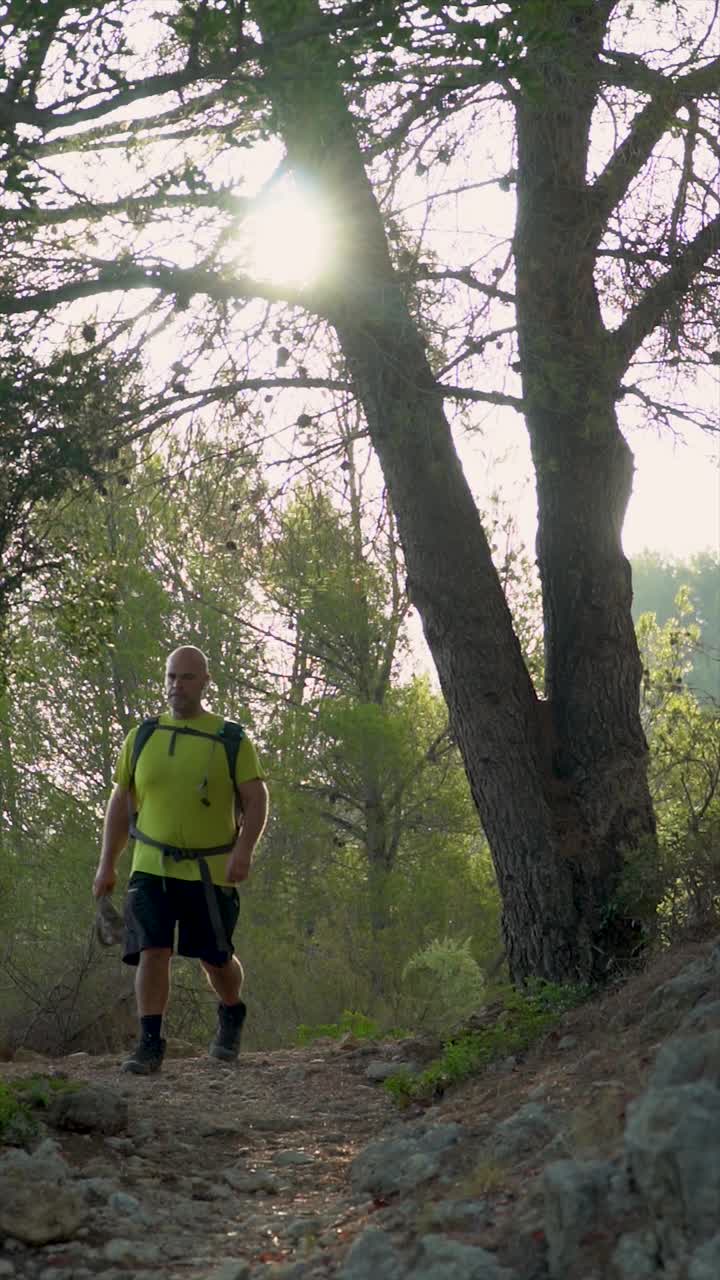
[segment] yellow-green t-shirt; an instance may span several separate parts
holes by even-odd
[[[236,834],[235,791],[230,779],[227,755],[222,741],[157,728],[142,748],[136,765],[134,787],[137,828],[149,837],[171,846],[190,849],[210,848],[231,843]],[[201,879],[196,860],[177,861],[162,854],[162,850],[136,840],[131,870],[188,880]],[[234,781],[239,784],[264,777],[256,750],[245,736],[239,744]],[[216,735],[225,721],[209,711],[189,720],[177,720],[168,714],[159,716],[159,724],[178,730],[189,728]],[[115,782],[126,789],[130,786],[130,765],[137,727],[125,739],[114,774]],[[228,854],[219,854],[207,858],[214,884],[228,884],[224,873]]]

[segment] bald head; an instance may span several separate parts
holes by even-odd
[[[167,659],[165,675],[166,692],[172,716],[177,719],[191,719],[203,713],[202,699],[204,691],[209,679],[208,664],[205,654],[196,646],[181,646],[174,650]]]

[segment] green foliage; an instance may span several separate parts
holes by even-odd
[[[442,1056],[416,1077],[403,1072],[388,1079],[384,1085],[396,1101],[403,1105],[413,1100],[428,1098],[482,1070],[490,1063],[502,1057],[523,1051],[558,1024],[564,1013],[592,997],[592,989],[586,985],[563,985],[534,980],[522,990],[511,989],[504,993],[502,1001],[503,1007],[495,1021],[487,1028],[458,1035],[444,1045]]]
[[[37,1130],[37,1123],[28,1104],[19,1101],[12,1086],[0,1080],[0,1143],[20,1143],[34,1134]]]
[[[171,642],[194,638],[208,653],[214,681],[212,702],[250,724],[249,706],[267,730],[266,742],[252,731],[272,770],[272,819],[245,895],[242,956],[259,1011],[252,1030],[259,1044],[288,1044],[298,1025],[333,1025],[343,1009],[364,1009],[380,1028],[398,1025],[403,969],[408,957],[442,935],[477,937],[472,951],[481,966],[497,951],[497,887],[455,747],[448,740],[445,707],[425,676],[398,683],[394,659],[404,604],[393,604],[393,577],[356,538],[346,512],[314,497],[309,522],[291,557],[263,538],[262,491],[251,454],[230,465],[217,434],[212,451],[198,438],[186,449],[169,448],[164,459],[139,452],[116,460],[131,483],[108,479],[105,493],[87,491],[54,512],[53,538],[58,546],[73,533],[77,548],[68,579],[51,594],[26,592],[8,630],[9,685],[0,707],[0,789],[6,824],[0,832],[0,927],[10,942],[0,967],[3,1032],[12,1043],[32,1024],[31,1047],[58,1052],[95,1016],[117,981],[107,959],[88,950],[93,914],[88,889],[116,753],[127,727],[161,701],[162,661]],[[294,621],[307,680],[289,678],[292,697],[286,704],[274,654],[271,680],[264,679],[264,646],[241,620],[254,616],[263,577]],[[204,986],[186,979],[175,987],[172,1018],[183,1038],[205,1038],[209,1004]],[[361,585],[350,601],[333,564],[334,552]],[[294,540],[302,516],[289,509]],[[312,548],[313,519],[322,533]],[[122,859],[120,889],[129,868]]]
[[[715,705],[703,705],[691,688],[689,681],[700,631],[690,589],[683,585],[675,595],[672,614],[661,624],[654,613],[641,615],[636,626],[643,667],[642,716],[650,747],[649,780],[657,817],[659,849],[641,846],[627,859],[617,901],[632,903],[646,901],[660,904],[653,926],[665,942],[690,925],[712,921],[720,908],[718,842],[720,834],[720,716]]]
[[[479,1005],[484,989],[484,981],[482,973],[470,950],[470,939],[458,940],[448,937],[436,938],[409,959],[402,972],[403,994],[403,1012],[414,1027],[440,1032],[447,1031]]]
[[[376,1021],[359,1012],[345,1010],[338,1022],[311,1026],[300,1024],[297,1029],[296,1038],[298,1044],[305,1045],[319,1039],[339,1039],[347,1035],[359,1040],[371,1040],[379,1038],[383,1033]]]
[[[686,591],[686,602],[691,606],[693,630],[690,646],[684,648],[689,662],[683,674],[686,683],[699,698],[720,701],[720,652],[717,645],[720,632],[720,558],[707,552],[699,553],[686,561],[670,560],[655,552],[647,551],[633,559],[633,615],[639,627],[644,615],[652,614],[661,628],[677,616],[678,593],[683,587]]]
[[[0,336],[0,404],[4,426],[0,438],[0,616],[7,607],[10,595],[18,591],[26,580],[37,579],[57,583],[60,571],[64,574],[66,591],[75,580],[75,560],[86,551],[75,531],[66,525],[64,538],[55,536],[55,518],[58,500],[85,482],[101,488],[110,459],[117,453],[118,422],[137,394],[135,362],[71,348],[56,350],[49,360],[41,362],[12,339]]]
[[[21,1144],[35,1136],[39,1127],[34,1111],[48,1107],[54,1094],[80,1087],[70,1082],[39,1076],[11,1081],[0,1080],[0,1144]]]

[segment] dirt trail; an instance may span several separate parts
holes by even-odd
[[[5,1280],[284,1280],[382,1280],[391,1275],[414,1276],[418,1255],[444,1249],[443,1267],[434,1258],[428,1277],[456,1276],[454,1257],[463,1249],[492,1251],[477,1263],[478,1272],[531,1280],[547,1277],[547,1224],[541,1191],[544,1165],[554,1160],[614,1160],[620,1168],[628,1107],[644,1092],[656,1053],[688,1015],[703,1017],[692,1025],[713,1035],[720,1016],[720,941],[702,938],[659,956],[647,970],[594,1002],[575,1008],[526,1053],[507,1057],[424,1105],[400,1110],[368,1071],[396,1056],[423,1061],[423,1045],[319,1041],[309,1048],[242,1053],[238,1064],[228,1067],[206,1056],[167,1057],[161,1074],[145,1079],[120,1072],[121,1055],[82,1055],[2,1064],[4,1080],[55,1074],[81,1084],[101,1087],[115,1106],[127,1102],[128,1118],[110,1134],[49,1129],[46,1156],[51,1181],[54,1150],[66,1161],[68,1183],[84,1197],[83,1223],[56,1244],[34,1245],[0,1232],[0,1276]],[[611,1222],[586,1237],[598,1257],[582,1254],[583,1278],[609,1275],[604,1255],[628,1224]],[[352,1178],[352,1163],[371,1143],[384,1139],[377,1176]],[[396,1252],[385,1270],[374,1262],[378,1235]],[[452,1143],[438,1163],[433,1143],[444,1131]],[[347,1253],[358,1236],[363,1259],[348,1270]],[[426,1174],[413,1179],[413,1161],[433,1165]]]
[[[116,1091],[129,1101],[128,1135],[107,1138],[99,1134],[52,1133],[72,1169],[88,1177],[110,1177],[117,1190],[140,1202],[146,1220],[140,1224],[161,1242],[174,1222],[176,1239],[184,1241],[183,1258],[166,1259],[160,1270],[164,1280],[199,1280],[236,1257],[252,1265],[289,1263],[313,1255],[313,1274],[332,1274],[350,1239],[366,1224],[368,1211],[350,1191],[349,1165],[356,1154],[400,1117],[385,1091],[365,1078],[367,1057],[361,1052],[326,1045],[316,1048],[243,1054],[237,1066],[225,1066],[205,1056],[166,1059],[161,1074],[147,1079],[119,1072],[120,1055],[93,1057],[80,1053],[64,1059],[3,1064],[3,1079],[56,1074]],[[90,1254],[104,1244],[97,1222],[85,1237],[86,1259],[60,1244],[10,1255],[17,1275],[52,1277],[52,1269],[85,1263],[96,1274]],[[118,1214],[108,1228],[116,1236],[133,1235],[136,1224]],[[237,1185],[225,1181],[229,1170]]]

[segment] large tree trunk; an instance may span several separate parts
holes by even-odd
[[[641,666],[631,614],[631,571],[622,549],[621,531],[632,486],[633,459],[616,419],[617,378],[594,284],[595,247],[598,235],[592,197],[586,179],[589,132],[596,91],[595,68],[606,21],[605,4],[571,9],[561,0],[550,0],[547,17],[557,41],[551,53],[535,56],[535,90],[518,101],[518,214],[515,241],[518,328],[524,396],[538,493],[538,565],[542,583],[547,694],[551,713],[555,772],[564,784],[568,851],[582,861],[606,896],[621,874],[624,854],[645,844],[651,853],[656,828],[647,783],[647,747],[638,712]],[[613,949],[631,948],[636,932],[632,921],[609,918]]]
[[[627,808],[622,782],[632,764],[632,776],[640,780],[645,768],[631,686],[637,675],[635,651],[620,651],[630,641],[629,580],[620,593],[617,574],[605,576],[619,558],[619,524],[613,536],[595,529],[589,554],[597,573],[604,548],[603,576],[577,576],[585,558],[582,529],[573,533],[575,576],[565,587],[554,574],[545,579],[551,598],[550,689],[557,699],[564,780],[556,778],[549,759],[541,703],[536,699],[478,513],[456,453],[424,345],[392,266],[378,208],[364,166],[328,44],[321,38],[271,46],[273,34],[311,19],[314,0],[256,0],[253,11],[270,46],[267,59],[277,119],[292,167],[316,182],[333,204],[339,224],[344,229],[344,261],[315,307],[333,323],[365,412],[372,443],[378,453],[404,550],[410,592],[421,617],[476,805],[490,845],[503,904],[503,927],[510,970],[517,982],[532,974],[559,981],[596,980],[604,975],[619,945],[607,925],[629,827],[635,839],[653,820],[648,806],[636,831],[639,780]],[[576,665],[580,650],[572,645],[572,616],[566,605],[583,610],[585,639],[592,617],[604,618],[607,595],[611,621],[583,660],[586,704],[595,700],[587,739],[584,741],[579,694],[564,690],[563,680],[577,688]],[[577,503],[567,510],[557,489],[551,501],[541,497],[543,555],[553,557],[553,548],[564,542]],[[575,455],[572,436],[560,461],[570,468],[567,484],[571,486],[584,457]],[[599,667],[593,655],[618,647],[618,655]],[[596,794],[612,802],[612,812],[595,812]]]

